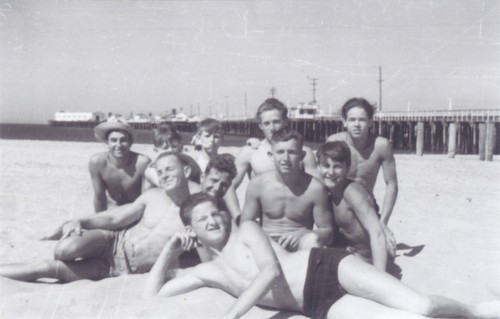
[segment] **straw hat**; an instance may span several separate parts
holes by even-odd
[[[128,133],[132,140],[135,132],[134,128],[129,125],[123,120],[119,118],[111,118],[107,121],[102,123],[96,126],[94,129],[95,136],[98,141],[105,143],[107,143],[107,135],[109,131],[120,130]]]

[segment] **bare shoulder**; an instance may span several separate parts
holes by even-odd
[[[350,204],[354,203],[358,203],[362,201],[369,201],[371,197],[370,196],[367,192],[365,188],[359,182],[353,181],[346,187],[343,193],[343,198],[346,202]]]
[[[375,139],[374,143],[374,147],[377,152],[384,157],[389,156],[393,156],[393,150],[391,142],[386,138],[382,136],[377,136]]]
[[[151,162],[151,159],[147,156],[143,154],[132,152],[131,153],[132,156],[136,156],[137,159],[136,164],[137,166],[145,169]]]
[[[235,162],[238,163],[245,163],[250,162],[253,155],[256,151],[257,150],[247,145],[246,145],[242,147],[240,151],[237,155],[235,159]]]
[[[201,186],[198,184],[190,180],[189,179],[188,184],[190,194],[194,194],[202,191]]]
[[[101,153],[97,153],[91,156],[88,163],[90,169],[92,170],[96,170],[103,167],[107,166],[107,152],[103,152]]]
[[[342,141],[346,141],[347,135],[347,133],[345,132],[341,132],[330,135],[325,142]]]

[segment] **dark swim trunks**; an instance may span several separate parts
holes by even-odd
[[[303,293],[304,299],[303,309],[306,316],[316,319],[321,319],[326,318],[330,308],[335,302],[346,294],[338,280],[338,266],[341,260],[350,254],[346,251],[342,249],[332,248],[313,248],[310,253],[309,261],[305,284]]]

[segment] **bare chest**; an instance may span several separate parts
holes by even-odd
[[[269,154],[270,148],[265,147],[261,147],[254,152],[251,158],[250,164],[252,169],[252,176],[256,176],[266,172],[271,171],[275,169],[274,163],[271,156]]]

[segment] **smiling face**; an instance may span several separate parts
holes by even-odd
[[[186,183],[188,172],[188,166],[183,165],[181,161],[177,157],[173,155],[169,155],[159,158],[154,164],[159,180],[160,187],[167,191],[172,190],[178,187],[183,183]]]
[[[351,137],[355,139],[362,138],[366,137],[372,124],[372,121],[364,109],[360,107],[353,107],[347,112],[346,119],[343,120],[344,127],[346,127],[347,131]]]
[[[287,121],[283,117],[282,113],[278,109],[274,109],[262,112],[259,117],[260,121],[259,122],[259,127],[264,134],[265,138],[269,141],[271,141],[272,135],[277,131],[287,125]]]
[[[128,156],[130,152],[130,148],[132,143],[129,136],[126,132],[118,131],[113,131],[108,134],[107,141],[108,149],[111,154],[116,158],[123,158]]]
[[[319,172],[324,184],[328,188],[333,188],[338,185],[342,183],[346,177],[349,170],[349,167],[347,163],[334,160],[327,157],[323,157],[319,162],[318,169]]]
[[[212,196],[216,198],[222,198],[230,186],[232,182],[231,175],[227,172],[222,172],[215,168],[211,168],[207,175],[203,177],[202,184],[202,190]]]
[[[212,247],[220,247],[224,245],[230,233],[230,219],[228,213],[224,211],[220,211],[211,201],[205,201],[192,208],[191,217],[191,222],[189,226],[200,241],[205,244]]]
[[[304,153],[301,148],[299,142],[295,139],[291,139],[287,141],[280,141],[272,143],[272,150],[273,158],[275,166],[279,173],[284,174],[295,172],[300,170],[300,163],[304,156]]]

